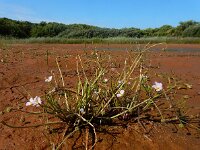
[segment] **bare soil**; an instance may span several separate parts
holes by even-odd
[[[30,96],[42,95],[48,87],[44,80],[44,78],[51,75],[51,71],[58,72],[57,66],[55,61],[57,57],[61,65],[66,83],[67,87],[72,88],[75,86],[76,62],[76,55],[84,56],[87,53],[92,53],[93,49],[97,49],[110,48],[112,51],[108,49],[106,53],[113,56],[119,60],[123,60],[127,49],[134,49],[138,47],[138,45],[106,45],[62,44],[14,44],[0,49],[0,121],[4,121],[14,125],[28,125],[42,122],[42,116],[38,117],[26,116],[25,121],[22,114],[9,109],[16,107],[23,106],[23,110],[32,111],[37,111],[37,108],[26,108],[25,103]],[[142,149],[146,150],[151,149],[161,149],[166,150],[170,149],[179,150],[200,150],[200,134],[195,130],[188,128],[179,128],[178,125],[155,123],[150,123],[146,124],[146,130],[136,123],[129,123],[124,126],[120,126],[106,127],[110,133],[98,133],[99,140],[95,148],[103,150],[110,149],[116,150],[114,149],[138,150]],[[188,115],[193,115],[200,114],[200,51],[200,45],[195,45],[187,44],[183,45],[173,44],[169,45],[160,45],[148,55],[149,63],[147,64],[150,68],[152,74],[165,74],[176,77],[192,85],[192,89],[182,90],[177,97],[189,96],[186,103],[189,109]],[[21,129],[11,128],[0,124],[0,150],[34,150],[51,149],[52,143],[56,143],[60,141],[63,135],[59,131],[50,133],[43,127]],[[84,138],[80,138],[78,133],[69,139],[64,149],[84,149]],[[191,51],[181,52],[174,52],[162,51],[167,48],[175,49],[186,48]],[[125,50],[112,50],[115,48],[120,48]],[[200,121],[196,124],[200,127]],[[139,47],[144,47],[144,44]]]

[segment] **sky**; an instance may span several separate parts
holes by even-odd
[[[191,20],[200,21],[200,0],[0,0],[0,18],[5,17],[16,20],[26,21],[30,21],[36,23],[43,21],[50,22],[57,22],[67,24],[79,23],[93,25],[101,27],[116,28],[134,27],[142,29],[147,28],[155,28],[167,24],[174,26],[178,25],[180,21],[184,21]]]

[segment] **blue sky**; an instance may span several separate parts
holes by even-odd
[[[81,23],[99,26],[102,27],[118,28],[131,27],[145,28],[152,27],[159,27],[165,24],[169,24],[175,27],[181,21],[191,20],[200,21],[200,0],[0,0],[0,17],[5,17],[17,20],[25,20],[33,22],[47,21],[48,22],[59,22],[67,24],[77,23]]]

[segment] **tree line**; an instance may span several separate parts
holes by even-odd
[[[60,23],[52,22],[46,23],[48,22],[33,23],[26,21],[18,21],[6,18],[0,18],[0,36],[5,37],[23,38],[38,37],[58,37],[78,39],[79,38],[98,38],[121,37],[138,38],[143,37],[200,37],[200,22],[195,21],[191,20],[182,22],[180,22],[178,26],[174,27],[170,25],[164,25],[159,28],[149,28],[145,29],[133,28],[124,28],[120,29],[108,28],[100,28],[100,27],[83,24],[73,24],[67,25]]]

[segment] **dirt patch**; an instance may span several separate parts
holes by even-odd
[[[111,55],[119,60],[123,60],[126,50],[136,49],[139,45],[86,45],[82,44],[78,45],[68,44],[20,44],[16,45],[10,45],[8,48],[0,50],[0,56],[1,60],[0,65],[0,121],[4,120],[16,125],[20,125],[20,119],[23,119],[21,114],[15,113],[14,111],[10,113],[2,113],[11,106],[16,106],[21,105],[25,110],[29,110],[23,106],[30,95],[38,95],[43,94],[44,90],[49,87],[44,82],[44,78],[50,75],[52,71],[57,73],[58,71],[55,60],[58,58],[62,68],[67,87],[71,88],[75,86],[76,64],[76,59],[77,55],[83,56],[87,53],[92,53],[94,49],[101,49],[102,53],[104,48],[109,49],[104,53]],[[96,146],[95,149],[164,149],[199,149],[200,143],[199,134],[190,129],[181,129],[174,125],[154,123],[146,123],[146,130],[134,123],[129,123],[128,125],[116,127],[107,127],[110,134],[99,133],[99,141]],[[183,91],[179,95],[180,98],[186,95],[188,96],[186,103],[190,109],[189,114],[199,114],[200,104],[200,71],[199,67],[200,61],[200,52],[166,52],[157,49],[168,48],[174,49],[179,48],[195,49],[200,49],[200,45],[181,45],[173,44],[171,45],[160,45],[152,52],[148,53],[148,66],[151,70],[152,75],[157,73],[158,74],[169,75],[179,78],[192,85],[191,89]],[[62,134],[58,132],[49,134],[43,127],[23,129],[17,129],[9,128],[0,124],[0,149],[10,150],[17,149],[27,150],[36,149],[51,149],[52,141],[55,143],[61,139]],[[68,145],[66,147],[69,149],[84,149],[83,140],[78,133],[69,139]],[[42,115],[37,118],[29,118],[26,122],[39,123],[42,119]],[[122,48],[124,51],[120,50],[112,50],[115,48]],[[19,118],[18,123],[13,117]],[[139,47],[144,49],[144,44]],[[90,71],[89,66],[87,71]]]

